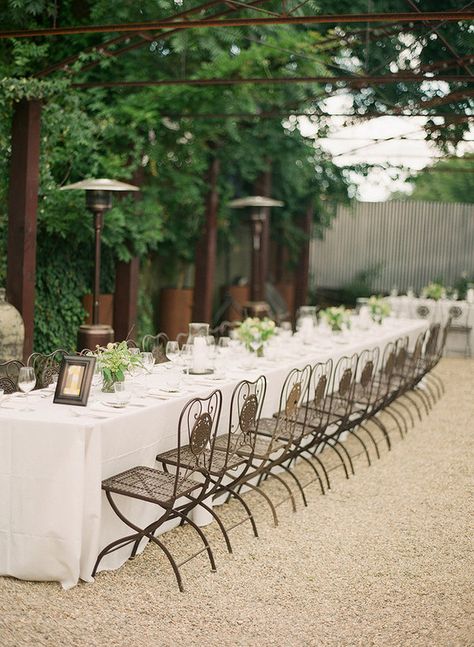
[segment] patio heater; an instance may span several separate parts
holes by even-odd
[[[89,179],[64,186],[59,190],[85,190],[86,205],[93,215],[94,219],[95,241],[94,274],[92,312],[92,324],[84,324],[80,326],[78,336],[78,348],[81,350],[85,348],[95,349],[96,345],[104,345],[114,340],[114,332],[111,326],[99,323],[100,278],[101,262],[101,236],[105,212],[112,207],[112,192],[139,191],[138,187],[118,181],[107,179]]]
[[[258,196],[251,196],[249,197],[236,199],[228,203],[228,206],[235,208],[251,208],[250,221],[252,241],[251,268],[250,299],[244,306],[247,310],[249,316],[263,317],[268,315],[270,310],[268,303],[265,300],[265,284],[266,278],[265,273],[264,260],[262,254],[262,236],[266,219],[266,214],[265,209],[271,207],[280,207],[285,206],[283,202],[266,197]]]

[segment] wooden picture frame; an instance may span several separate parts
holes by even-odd
[[[61,364],[57,384],[53,401],[55,403],[82,406],[86,406],[88,401],[91,386],[95,368],[96,358],[92,356],[87,356],[65,355]]]

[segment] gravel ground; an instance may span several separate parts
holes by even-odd
[[[51,646],[83,647],[160,646],[305,646],[367,646],[448,647],[474,645],[472,543],[472,454],[474,361],[444,359],[438,370],[448,390],[429,416],[415,426],[403,442],[394,435],[392,453],[381,444],[382,459],[368,468],[362,456],[356,459],[356,476],[346,481],[340,469],[332,472],[333,489],[326,497],[319,494],[315,482],[306,489],[310,505],[304,509],[299,498],[296,515],[286,502],[279,509],[280,525],[274,529],[268,511],[253,494],[246,495],[256,515],[261,538],[254,539],[247,523],[231,532],[234,554],[226,554],[215,525],[206,530],[216,555],[219,571],[210,574],[204,554],[181,568],[187,592],[179,594],[170,568],[158,549],[150,545],[141,556],[115,572],[100,574],[93,585],[82,584],[66,592],[55,583],[31,583],[0,577],[0,643],[1,647]],[[197,544],[192,528],[179,528],[166,535],[166,542],[175,555],[188,555]],[[241,510],[233,504],[220,509],[228,526]],[[266,487],[276,501],[282,490],[276,481]],[[298,468],[302,480],[309,476],[302,467]]]

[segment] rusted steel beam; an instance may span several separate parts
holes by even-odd
[[[41,117],[41,103],[37,100],[23,100],[15,104],[12,125],[10,174],[8,208],[7,288],[7,299],[18,309],[24,319],[25,329],[24,358],[27,358],[33,350],[34,317],[36,263],[36,240],[39,173]]]
[[[310,247],[310,241],[312,225],[314,213],[313,203],[309,203],[301,221],[301,228],[305,236],[305,240],[302,244],[299,261],[295,271],[295,311],[299,308],[307,303],[309,283],[309,269]]]
[[[136,23],[126,23],[40,29],[8,31],[0,31],[0,38],[23,38],[81,34],[88,33],[102,33],[139,32],[152,31],[169,27],[184,30],[196,28],[261,26],[287,24],[338,24],[361,23],[394,22],[422,22],[441,21],[448,22],[474,19],[474,11],[465,10],[463,11],[426,12],[373,13],[327,14],[304,16],[274,16],[266,18],[249,18],[227,19],[221,20],[213,18],[201,20],[170,21],[166,19]]]
[[[463,75],[444,75],[428,76],[420,74],[401,73],[373,77],[369,76],[332,76],[278,77],[271,78],[267,77],[239,78],[175,79],[129,81],[91,82],[73,83],[72,87],[84,89],[97,88],[130,88],[152,86],[177,86],[181,85],[192,86],[217,86],[251,84],[259,85],[264,84],[316,83],[322,83],[330,85],[335,85],[341,83],[356,87],[397,83],[401,82],[420,83],[427,81],[466,82],[472,82],[471,76]]]
[[[194,289],[193,317],[195,321],[211,323],[216,259],[217,239],[217,217],[219,198],[217,185],[220,168],[220,160],[214,155],[209,165],[208,178],[209,189],[206,199],[205,221],[203,231],[196,248],[195,282]]]
[[[288,110],[284,112],[280,110],[274,111],[263,111],[258,113],[248,112],[218,113],[161,113],[161,116],[176,119],[228,119],[269,118],[277,118],[275,117],[288,118],[289,116],[319,118],[344,117],[352,119],[373,119],[387,116],[420,117],[432,118],[441,117],[450,122],[460,121],[460,122],[472,120],[472,116],[465,115],[457,113],[431,113],[411,111],[409,115],[401,109],[397,111],[378,112],[370,111],[363,114],[332,113],[308,111]]]
[[[137,309],[139,278],[139,257],[134,257],[128,262],[119,261],[116,265],[114,303],[113,327],[115,334],[115,339],[118,341],[126,340],[128,335],[131,339],[136,339]]]

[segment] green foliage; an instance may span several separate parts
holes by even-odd
[[[373,293],[373,282],[379,277],[383,267],[383,263],[376,263],[356,273],[352,280],[343,286],[340,291],[341,301],[351,306],[355,306],[357,298],[362,297],[370,297]]]
[[[411,181],[414,190],[407,199],[416,200],[468,203],[474,202],[474,159],[461,158],[457,160],[448,160],[439,162],[428,170],[419,172]]]

